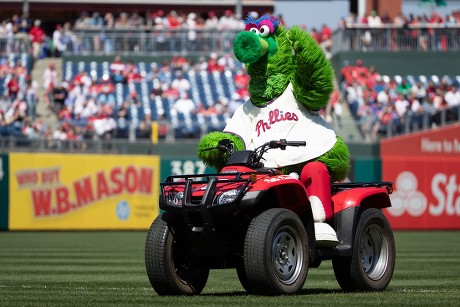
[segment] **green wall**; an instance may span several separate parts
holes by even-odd
[[[424,75],[428,76],[433,75],[437,75],[441,76],[446,75],[460,75],[460,59],[459,52],[452,51],[446,52],[418,52],[414,51],[406,52],[339,52],[330,59],[334,67],[337,80],[340,80],[340,69],[343,65],[344,61],[349,61],[353,66],[357,59],[361,59],[366,67],[373,65],[380,74],[393,75]]]
[[[8,155],[0,153],[0,230],[8,230],[8,214],[9,192],[9,170]]]

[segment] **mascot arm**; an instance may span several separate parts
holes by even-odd
[[[225,165],[227,161],[228,157],[223,154],[223,153],[216,149],[208,150],[209,148],[213,148],[217,147],[219,141],[223,139],[229,139],[234,145],[234,150],[244,150],[245,146],[243,140],[238,136],[230,133],[215,131],[203,136],[198,145],[197,152],[197,157],[201,160],[207,165],[216,169],[216,171],[220,171]]]
[[[320,47],[310,34],[303,30],[298,26],[293,26],[287,33],[287,37],[290,42],[293,52],[293,60],[295,69],[293,73],[292,80],[294,95],[298,102],[305,106],[308,109],[317,111],[326,106],[329,101],[329,97],[333,89],[333,69],[331,64]]]

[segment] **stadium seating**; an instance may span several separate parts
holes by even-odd
[[[229,115],[221,115],[185,114],[178,112],[170,112],[175,100],[170,98],[149,95],[153,88],[153,82],[148,81],[144,78],[140,82],[118,83],[115,84],[115,105],[114,114],[132,92],[136,92],[142,103],[140,106],[132,105],[129,110],[129,117],[136,128],[146,113],[151,114],[152,121],[159,120],[165,118],[170,122],[175,138],[196,138],[205,133],[216,130],[222,130]],[[224,98],[229,100],[235,89],[233,78],[234,73],[228,69],[223,74],[218,72],[200,71],[190,69],[184,73],[184,77],[190,81],[191,88],[188,94],[195,102],[201,102],[205,108],[213,106],[217,100]],[[86,71],[94,82],[102,79],[104,75],[106,76],[110,75],[109,64],[107,61],[101,62],[90,61],[90,62],[66,60],[63,66],[65,71],[63,73],[65,80],[72,80],[80,71]],[[151,71],[152,63],[140,62],[136,64],[139,71],[142,76],[148,75]],[[122,135],[127,137],[125,132],[116,134],[119,136]],[[160,66],[159,62],[154,64]],[[172,71],[169,75],[173,76]]]

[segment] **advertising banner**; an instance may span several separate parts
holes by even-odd
[[[9,230],[44,230],[73,229],[77,230],[116,229],[147,229],[159,212],[158,204],[159,194],[159,157],[155,156],[89,155],[12,153],[9,157],[10,166],[9,187],[10,196],[9,217]]]
[[[210,167],[206,166],[202,161],[195,157],[176,157],[171,159],[166,157],[161,159],[161,178],[162,182],[166,177],[173,175],[201,174],[208,173],[216,173],[215,169]]]
[[[394,192],[390,195],[393,207],[386,209],[386,214],[392,226],[396,229],[460,229],[460,123],[449,126],[381,141],[382,175],[382,180],[394,182]]]

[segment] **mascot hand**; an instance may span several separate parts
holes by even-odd
[[[229,155],[222,151],[217,149],[218,146],[222,140],[228,139],[233,145],[234,150],[244,150],[244,144],[242,140],[238,136],[228,133],[215,131],[208,134],[203,137],[198,144],[197,153],[198,158],[202,160],[207,166],[213,167],[219,172],[225,165],[228,159]]]
[[[305,40],[305,35],[306,33],[297,26],[294,26],[287,32],[286,36],[290,43],[293,50],[294,55],[296,55],[301,52],[304,46],[303,47],[302,41]]]

